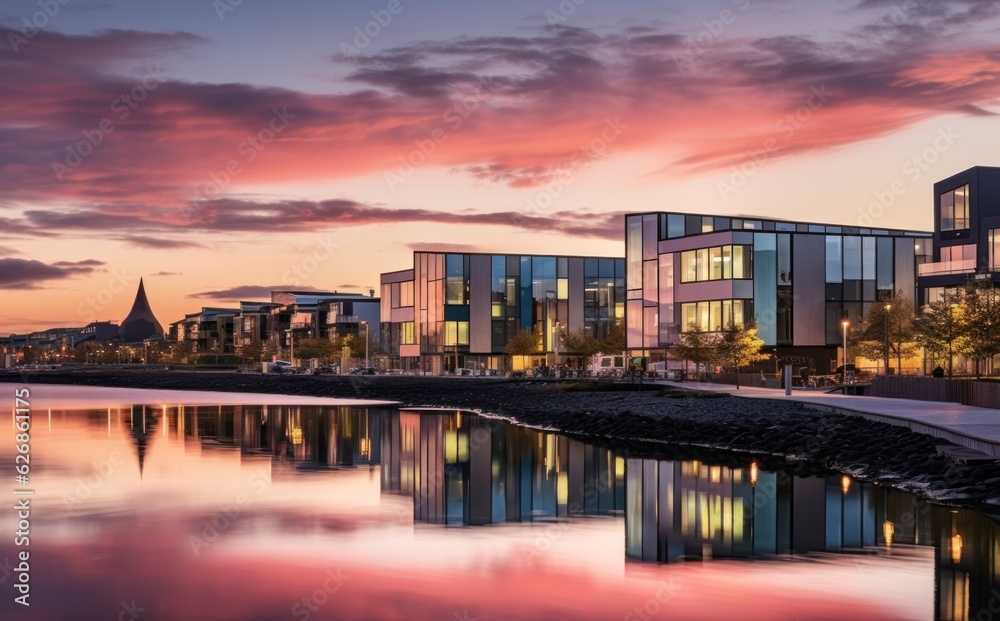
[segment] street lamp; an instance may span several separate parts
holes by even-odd
[[[842,383],[844,387],[844,394],[846,394],[847,374],[847,333],[849,325],[849,320],[845,310],[845,314],[842,320],[843,332],[843,379]]]
[[[290,329],[286,329],[285,333],[289,335],[290,351],[290,358],[289,362],[294,366],[294,332]]]
[[[370,331],[369,326],[367,321],[362,320],[360,323],[365,327],[365,367],[369,367],[369,337]]]
[[[953,342],[955,338],[954,332],[955,328],[955,312],[959,305],[954,303],[950,307],[950,315],[948,325],[949,326],[948,333],[949,362],[948,375],[950,380],[953,376]]]
[[[889,314],[891,310],[891,304],[886,303],[884,307],[885,311],[884,319],[885,331],[884,366],[885,374],[888,375],[889,363]]]

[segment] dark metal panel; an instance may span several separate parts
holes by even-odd
[[[470,353],[488,353],[492,352],[491,335],[492,326],[491,293],[492,289],[491,276],[492,257],[488,255],[471,255],[470,267]]]
[[[825,237],[817,235],[794,235],[792,249],[792,275],[793,343],[797,346],[822,346],[826,344],[825,333]]]
[[[584,258],[568,258],[568,294],[569,298],[568,319],[568,324],[567,329],[572,332],[581,329],[584,325]]]

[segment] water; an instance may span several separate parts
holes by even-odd
[[[141,406],[35,412],[32,438],[31,619],[438,619],[452,621],[503,619],[1000,619],[1000,540],[997,524],[974,512],[930,505],[912,496],[831,474],[820,477],[773,471],[721,455],[713,462],[625,459],[597,446],[456,412],[400,411],[382,407],[202,406]],[[29,617],[14,603],[13,576],[4,569],[0,618]],[[0,530],[16,531],[14,513],[0,513]],[[12,440],[0,449],[7,471],[13,468]],[[0,560],[16,553],[5,534]]]

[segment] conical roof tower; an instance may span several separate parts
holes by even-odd
[[[138,290],[132,307],[127,317],[122,321],[119,332],[124,342],[139,342],[157,334],[163,334],[162,326],[155,317],[152,311],[144,289],[144,282],[140,279]]]

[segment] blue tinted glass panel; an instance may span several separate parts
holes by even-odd
[[[842,282],[843,278],[842,267],[842,236],[826,236],[826,282],[831,283],[837,283]]]
[[[776,346],[777,338],[776,320],[777,314],[777,248],[776,235],[772,233],[755,233],[754,238],[754,256],[753,263],[754,285],[754,309],[759,330],[759,336],[767,346]]]
[[[612,278],[615,277],[615,259],[599,259],[599,277],[608,277]]]
[[[843,278],[846,280],[860,280],[862,276],[861,262],[862,246],[860,237],[854,236],[847,236],[843,238],[843,251],[844,263]]]
[[[683,237],[685,234],[685,220],[683,215],[671,214],[668,217],[668,223],[667,227],[668,231],[668,237],[671,238]]]
[[[460,277],[464,276],[464,256],[456,254],[448,254],[446,257],[446,276],[455,276]]]

